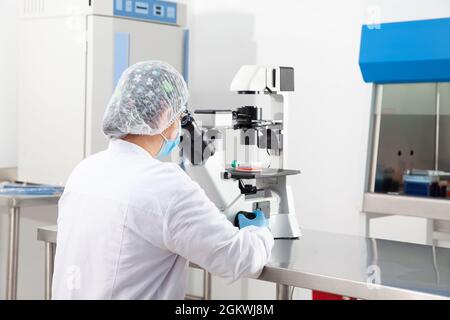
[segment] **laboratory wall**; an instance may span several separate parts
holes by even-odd
[[[2,0],[0,3],[0,95],[0,170],[4,168],[16,168],[17,160],[17,110],[16,106],[17,96],[16,92],[17,82],[18,30],[17,0]]]
[[[0,181],[14,176],[15,169],[10,169],[16,167],[17,161],[17,116],[16,97],[17,73],[18,19],[16,7],[17,5],[17,0],[2,0],[0,3],[0,99]],[[4,298],[5,285],[6,263],[7,235],[7,217],[5,209],[0,207],[0,299]]]
[[[192,94],[191,108],[238,107],[245,103],[240,96],[228,91],[231,79],[242,64],[259,64],[293,66],[296,72],[296,91],[291,98],[289,111],[292,126],[289,130],[289,164],[295,169],[302,170],[302,174],[291,179],[300,224],[303,228],[345,233],[357,234],[361,232],[359,214],[361,209],[364,180],[371,92],[371,86],[363,83],[358,64],[361,25],[365,21],[365,1],[357,0],[342,1],[318,0],[301,1],[293,0],[270,1],[266,0],[227,1],[213,0],[193,0],[195,13],[191,28],[191,71],[190,86]]]
[[[0,0],[0,111],[0,181],[15,179],[17,162],[17,81],[18,31],[19,26],[18,11],[18,0]],[[20,229],[18,296],[22,299],[42,299],[44,295],[44,244],[36,240],[38,226],[55,225],[57,216],[56,207],[43,207],[39,208],[26,208],[22,210]],[[6,257],[8,241],[8,210],[0,206],[0,299],[5,299],[6,265]]]
[[[289,163],[293,169],[302,170],[301,175],[291,179],[299,221],[302,228],[353,234],[361,234],[361,210],[367,146],[371,86],[363,83],[358,65],[360,30],[364,20],[365,4],[359,0],[342,1],[252,0],[245,1],[193,0],[195,13],[191,28],[191,79],[190,86],[192,94],[191,106],[198,108],[225,107],[238,107],[245,103],[238,95],[228,92],[230,82],[238,68],[244,64],[257,64],[293,66],[296,72],[296,91],[290,102],[290,117],[292,126],[289,130],[290,138]],[[214,279],[213,298],[274,298],[275,291],[274,287],[248,280],[233,285],[233,290],[227,287],[224,280]],[[298,289],[294,298],[310,298],[310,293]]]
[[[358,65],[361,24],[366,23],[376,23],[444,17],[450,15],[450,6],[448,0],[348,0],[344,1],[324,0],[280,0],[275,2],[267,0],[194,0],[188,1],[193,7],[193,18],[191,22],[191,69],[190,86],[192,94],[191,108],[224,108],[237,107],[245,104],[245,100],[227,90],[236,71],[242,64],[259,64],[293,66],[296,71],[296,90],[290,105],[291,122],[296,125],[290,129],[290,165],[302,171],[301,175],[291,179],[300,224],[302,228],[350,234],[364,234],[365,228],[364,216],[361,212],[364,193],[372,92],[372,86],[363,82]],[[390,221],[377,221],[374,225],[375,233],[388,237],[394,235],[415,242],[423,241],[427,222],[422,219],[395,218]],[[274,298],[274,288],[264,284],[258,284],[249,280],[234,284],[231,291],[221,279],[214,279],[213,298]],[[198,275],[195,281],[191,280],[190,286],[198,292],[200,279]],[[295,298],[308,298],[308,293],[298,290]]]

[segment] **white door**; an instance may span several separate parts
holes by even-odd
[[[18,101],[19,99],[19,127],[18,178],[23,181],[41,183],[63,184],[75,165],[83,159],[85,147],[85,127],[86,71],[86,19],[69,19],[65,17],[56,17],[49,19],[25,19],[21,21],[20,44]]]

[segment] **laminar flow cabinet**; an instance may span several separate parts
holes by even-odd
[[[23,181],[64,185],[71,171],[83,158],[107,148],[107,139],[103,136],[101,128],[104,112],[118,80],[125,69],[136,62],[148,60],[162,60],[168,62],[187,78],[188,67],[188,31],[184,28],[186,21],[186,8],[184,4],[163,1],[137,0],[21,0],[19,95],[19,135],[18,178]]]
[[[367,185],[363,210],[370,217],[400,216],[422,218],[423,226],[423,243],[450,245],[450,51],[448,40],[448,33],[450,29],[450,19],[441,19],[388,23],[377,26],[363,26],[360,61],[364,81],[374,83],[373,107],[367,173]]]

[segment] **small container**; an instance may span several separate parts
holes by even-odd
[[[440,192],[439,197],[443,198],[447,198],[448,190],[448,182],[446,181],[441,181],[440,183],[439,181]]]
[[[250,172],[261,172],[262,170],[262,163],[258,162],[253,162],[245,163],[235,160],[231,162],[231,167],[237,171]]]
[[[407,195],[416,196],[435,197],[439,197],[440,193],[439,181],[439,177],[430,171],[419,172],[418,170],[413,172],[408,172],[403,176],[404,192]]]

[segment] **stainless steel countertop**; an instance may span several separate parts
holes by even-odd
[[[276,240],[271,260],[264,270],[260,278],[262,280],[363,299],[450,299],[450,249],[391,241],[313,231],[303,230],[303,236],[298,240]]]
[[[271,260],[263,271],[259,279],[265,281],[283,284],[307,289],[316,290],[364,299],[450,299],[450,249],[383,240],[378,240],[361,237],[306,230],[303,230],[303,236],[298,240],[276,240]],[[56,243],[57,226],[38,229],[38,240]]]
[[[41,206],[54,205],[58,204],[61,194],[57,194],[53,195],[0,195],[0,207],[26,207]]]

